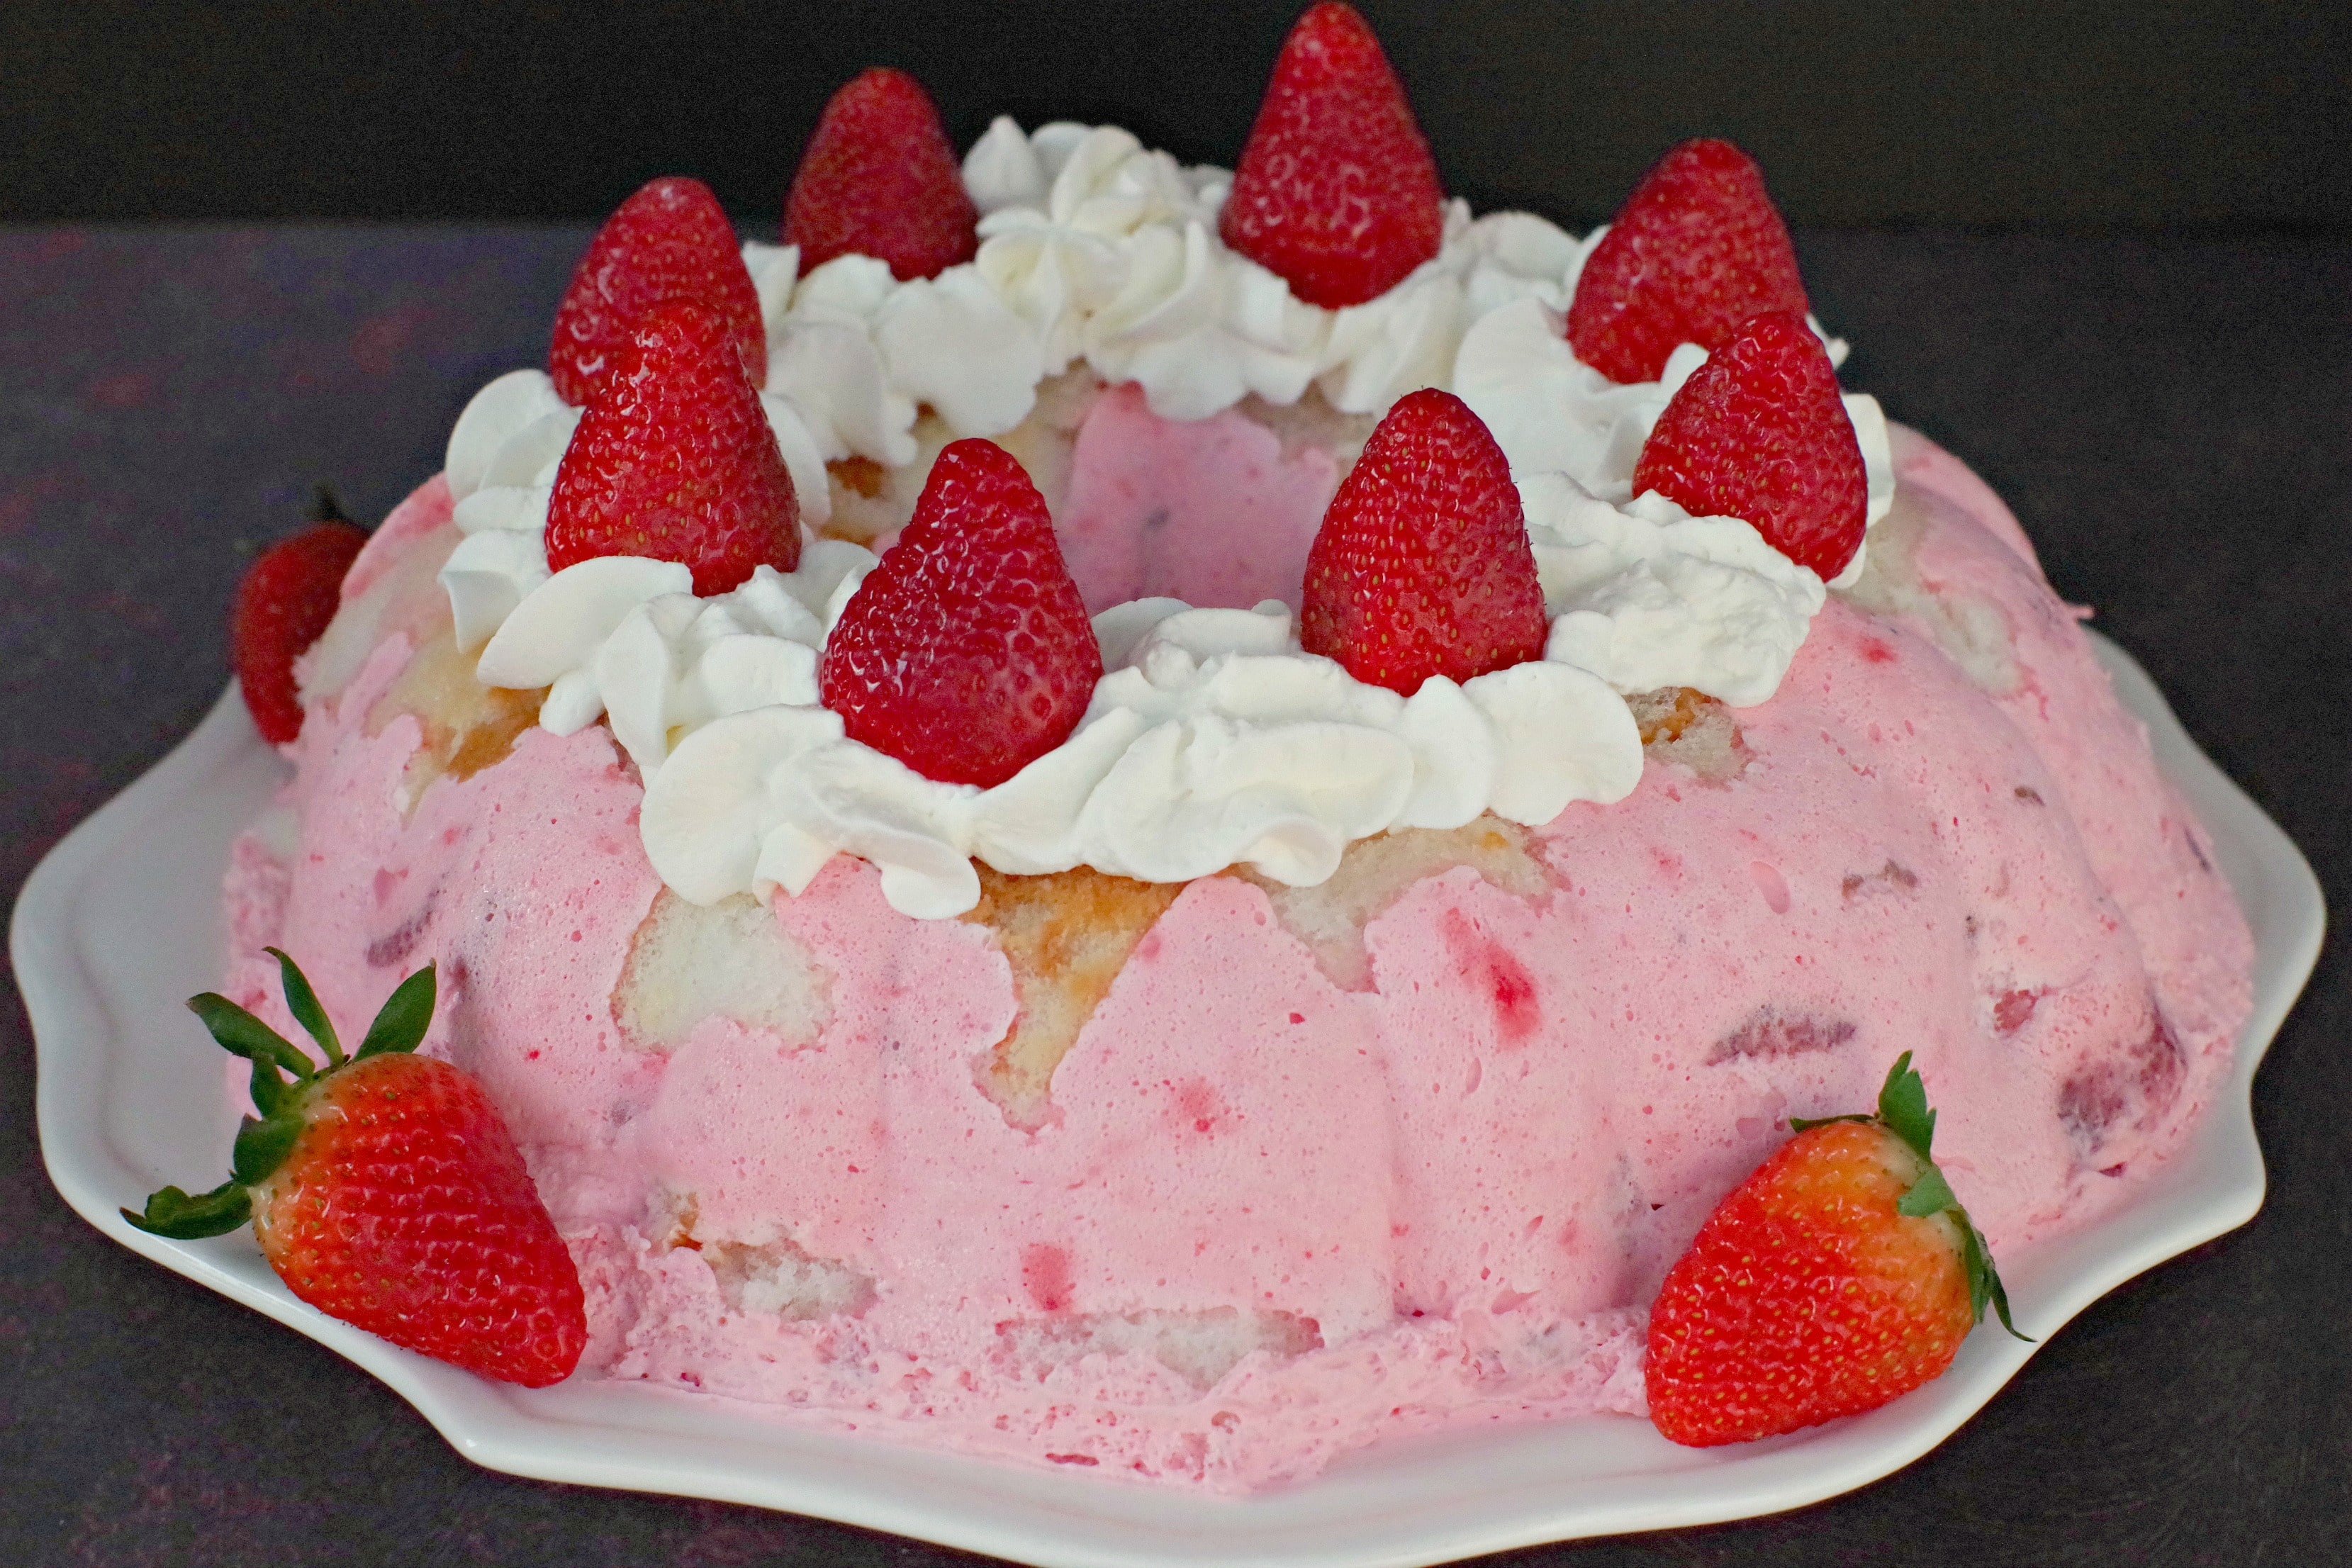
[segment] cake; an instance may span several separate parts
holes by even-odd
[[[900,126],[911,83],[874,72],[837,98],[787,205],[787,245],[751,242],[691,287],[752,381],[772,443],[755,477],[798,513],[722,584],[658,552],[558,555],[562,468],[628,341],[625,301],[559,312],[554,364],[492,381],[456,423],[445,468],[384,520],[347,573],[334,621],[299,664],[303,718],[281,803],[237,843],[227,879],[231,998],[286,1027],[270,945],[298,953],[331,1012],[364,1017],[415,968],[437,964],[443,1002],[424,1047],[477,1077],[509,1124],[581,1275],[591,1339],[577,1373],[768,1405],[778,1419],[1147,1479],[1244,1490],[1302,1478],[1368,1442],[1484,1423],[1643,1412],[1645,1307],[1711,1208],[1803,1118],[1862,1108],[1906,1050],[1937,1095],[1944,1169],[2000,1256],[2097,1220],[2178,1148],[2222,1076],[2247,1008],[2251,940],[2192,813],[2164,781],[2009,510],[1955,458],[1848,394],[1855,536],[1812,568],[1742,516],[1695,513],[1636,480],[1680,392],[1726,345],[1580,323],[1628,247],[1445,200],[1381,108],[1339,98],[1350,142],[1393,160],[1412,223],[1373,234],[1361,268],[1265,215],[1287,79],[1337,68],[1295,37],[1237,173],[1184,166],[1116,128],[997,121],[950,173],[859,164],[859,117]],[[1066,734],[998,781],[942,781],[854,736],[823,699],[828,640],[917,514],[942,450],[979,437],[1012,455],[1045,505],[1104,672]],[[1507,463],[1543,598],[1538,655],[1396,691],[1306,646],[1318,531],[1393,407],[1432,387],[1475,417]],[[696,188],[656,181],[599,238],[591,260],[626,249],[631,222],[707,223]],[[870,196],[900,254],[858,249],[856,215]],[[1306,20],[1357,48],[1351,12],[1323,5]]]

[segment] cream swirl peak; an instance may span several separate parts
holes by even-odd
[[[896,468],[915,461],[917,410],[929,407],[955,435],[1003,435],[1030,416],[1040,380],[1081,361],[1106,382],[1137,382],[1156,419],[1202,420],[1252,395],[1279,405],[1316,390],[1342,413],[1372,414],[1422,384],[1458,389],[1515,466],[1551,626],[1543,659],[1401,698],[1300,649],[1290,607],[1222,608],[1149,597],[1096,616],[1106,673],[1078,729],[1059,747],[993,789],[939,784],[852,740],[818,700],[815,673],[828,630],[876,557],[858,544],[811,537],[796,572],[761,571],[731,593],[698,600],[679,565],[610,556],[550,574],[542,541],[553,475],[579,417],[537,370],[499,376],[471,402],[453,430],[446,468],[461,539],[442,572],[457,633],[487,685],[548,691],[540,722],[562,735],[606,716],[646,785],[640,832],[664,881],[693,900],[802,889],[835,852],[874,860],[892,904],[923,917],[959,914],[979,897],[973,858],[1006,872],[1094,869],[1177,881],[1241,863],[1295,885],[1323,880],[1348,842],[1399,826],[1455,826],[1484,811],[1537,824],[1575,801],[1612,802],[1639,781],[1642,751],[1623,694],[1683,684],[1738,706],[1771,697],[1824,600],[1824,584],[1738,518],[1696,518],[1630,485],[1643,438],[1706,351],[1684,344],[1659,382],[1618,385],[1575,361],[1559,325],[1590,246],[1532,215],[1448,209],[1441,253],[1378,299],[1336,311],[1301,303],[1275,274],[1223,247],[1214,221],[1228,176],[1146,149],[1124,130],[1054,122],[1027,134],[1001,118],[964,160],[964,180],[982,216],[979,255],[930,279],[899,281],[877,259],[845,254],[802,276],[793,247],[744,246],[771,341],[765,407],[812,527],[827,519],[826,463],[854,457]],[[1877,521],[1893,495],[1885,423],[1873,399],[1849,395]]]

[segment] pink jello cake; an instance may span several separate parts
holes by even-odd
[[[1719,142],[1677,148],[1595,235],[1450,201],[1361,23],[1324,5],[1294,34],[1237,172],[1182,165],[1117,128],[998,121],[957,163],[918,88],[878,71],[843,89],[800,169],[781,244],[742,243],[693,181],[656,181],[606,226],[562,308],[551,366],[501,375],[466,408],[437,474],[374,531],[300,672],[304,718],[280,804],[238,843],[227,883],[232,998],[288,1026],[267,944],[296,953],[333,1014],[360,1019],[430,960],[442,1000],[425,1048],[475,1074],[502,1112],[581,1274],[591,1339],[576,1376],[700,1390],[827,1428],[1224,1490],[1279,1484],[1392,1435],[1644,1408],[1646,1309],[1705,1218],[1801,1118],[1864,1109],[1906,1050],[1937,1099],[1940,1163],[1998,1256],[2094,1222],[2179,1147],[2221,1079],[2249,1005],[2250,936],[2192,814],[2163,779],[2012,514],[1961,462],[1830,380],[1845,347],[1810,322],[1785,235],[1745,159]],[[950,680],[874,710],[843,631],[954,551],[979,474],[1052,518],[1037,574],[954,578],[942,602],[993,626],[1024,696],[982,725]],[[1464,616],[1376,597],[1346,529],[1456,575],[1447,506],[1476,487],[1527,605],[1512,646],[1462,663]],[[1813,366],[1832,431],[1795,456],[1754,457],[1744,358],[1769,351]],[[664,365],[691,362],[761,415],[700,492],[712,424],[664,419]],[[627,488],[657,468],[724,513],[666,512]],[[1437,637],[1433,664],[1395,679],[1390,633]],[[1032,631],[1076,617],[1085,646],[1038,655]],[[905,657],[961,658],[942,630]]]

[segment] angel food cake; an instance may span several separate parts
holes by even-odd
[[[2219,1081],[2248,1005],[2249,937],[2194,817],[2162,779],[2011,514],[1958,460],[1845,394],[1752,163],[1719,142],[1677,148],[1593,236],[1449,202],[1377,47],[1350,11],[1318,6],[1293,34],[1236,172],[1185,167],[1112,127],[994,125],[957,165],[911,81],[871,72],[836,98],[794,181],[782,245],[742,244],[693,181],[656,181],[605,226],[558,313],[551,363],[493,381],[457,423],[446,465],[373,532],[301,675],[292,781],[230,869],[231,997],[282,1023],[269,945],[299,954],[331,1011],[362,1016],[429,960],[443,999],[423,1048],[472,1073],[506,1120],[581,1276],[589,1338],[578,1373],[757,1401],[786,1419],[1104,1472],[1240,1489],[1290,1480],[1381,1437],[1496,1421],[1643,1411],[1647,1309],[1710,1209],[1803,1118],[1858,1108],[1907,1050],[1938,1099],[1942,1166],[1996,1253],[2020,1250],[2106,1212],[2178,1144]]]

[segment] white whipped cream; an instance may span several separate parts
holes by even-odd
[[[1772,697],[1827,595],[1821,578],[1772,547],[1752,525],[1735,518],[1694,518],[1656,491],[1617,505],[1593,496],[1567,473],[1549,472],[1517,477],[1551,626],[1545,658],[1591,670],[1622,693],[1687,685],[1734,706],[1752,706]]]
[[[1448,203],[1442,251],[1376,300],[1334,311],[1299,301],[1278,275],[1223,247],[1216,224],[1232,179],[1223,169],[1182,166],[1119,129],[1053,122],[1025,137],[1011,119],[998,118],[964,162],[966,186],[983,214],[977,267],[1042,338],[1049,372],[1082,356],[1105,380],[1138,382],[1154,412],[1173,419],[1203,418],[1253,394],[1276,404],[1295,403],[1311,383],[1341,412],[1376,414],[1406,392],[1446,382],[1462,333],[1477,316],[1507,300],[1529,296],[1565,309],[1587,247],[1538,217],[1507,213],[1473,221],[1465,203]]]
[[[520,689],[550,688],[539,719],[543,728],[567,735],[609,713],[614,734],[649,781],[667,760],[671,737],[730,714],[776,705],[817,705],[817,659],[826,634],[876,557],[851,542],[807,539],[796,571],[785,574],[763,565],[731,593],[698,599],[683,564],[631,557],[594,557],[546,577],[507,618],[481,652],[477,674],[487,685]]]
[[[1274,601],[1246,612],[1145,599],[1095,617],[1106,670],[1079,728],[1059,747],[992,789],[938,783],[855,741],[817,698],[824,640],[876,557],[857,545],[808,537],[795,573],[761,568],[732,593],[697,599],[682,564],[606,557],[550,573],[542,542],[554,471],[579,420],[540,371],[515,371],[482,389],[452,431],[446,468],[462,538],[442,573],[458,632],[486,684],[548,691],[540,722],[568,734],[604,715],[646,783],[643,842],[666,883],[694,900],[802,889],[836,852],[873,860],[893,906],[919,917],[953,916],[978,900],[974,858],[1014,874],[1076,867],[1171,882],[1243,864],[1297,886],[1328,879],[1348,842],[1398,826],[1457,826],[1485,811],[1538,825],[1578,800],[1607,804],[1632,791],[1643,768],[1637,731],[1621,694],[1684,684],[1740,707],[1772,696],[1825,598],[1824,584],[1737,518],[1691,518],[1662,496],[1629,493],[1642,441],[1706,351],[1682,344],[1659,382],[1619,386],[1573,359],[1560,321],[1598,231],[1580,241],[1537,217],[1448,207],[1442,252],[1377,300],[1335,312],[1301,303],[1274,274],[1222,247],[1215,226],[1230,176],[1148,150],[1124,131],[1055,122],[1028,134],[1001,118],[964,161],[983,241],[973,263],[902,284],[877,259],[846,255],[800,278],[794,247],[744,246],[771,342],[765,405],[810,526],[829,515],[825,462],[854,455],[897,467],[914,459],[917,409],[929,405],[959,435],[1000,435],[1028,416],[1037,382],[1081,358],[1108,380],[1136,380],[1162,417],[1203,417],[1252,395],[1287,404],[1316,384],[1337,408],[1370,414],[1420,385],[1451,385],[1484,417],[1515,467],[1551,625],[1543,658],[1459,683],[1435,678],[1404,699],[1300,649],[1289,612]],[[1847,395],[1869,473],[1873,524],[1891,504],[1895,472],[1875,400]]]
[[[979,897],[973,857],[1009,872],[1044,872],[1081,865],[1150,880],[1182,880],[1241,863],[1294,885],[1327,879],[1348,842],[1397,826],[1456,826],[1485,811],[1537,825],[1575,801],[1613,802],[1639,782],[1642,750],[1622,693],[1685,684],[1738,705],[1771,695],[1825,597],[1822,583],[1737,519],[1690,519],[1658,495],[1612,504],[1561,472],[1517,475],[1552,627],[1543,658],[1460,683],[1433,678],[1410,699],[1352,679],[1336,662],[1302,652],[1287,609],[1194,609],[1164,598],[1118,605],[1095,619],[1107,671],[1078,729],[1060,747],[992,790],[937,783],[845,735],[839,718],[819,705],[817,670],[825,637],[876,558],[860,545],[807,536],[794,573],[761,568],[732,593],[698,599],[685,565],[633,557],[593,558],[551,574],[541,541],[555,463],[576,419],[534,371],[494,382],[469,407],[451,442],[462,539],[442,574],[467,647],[485,638],[477,674],[493,687],[547,689],[541,724],[569,734],[605,715],[647,786],[640,832],[663,880],[691,900],[799,890],[835,852],[874,860],[893,905],[920,918],[959,914]]]
[[[653,867],[682,897],[706,903],[740,891],[798,893],[835,852],[856,853],[877,865],[886,899],[907,914],[937,919],[970,910],[980,895],[972,857],[1012,873],[1048,872],[1079,865],[1155,881],[1181,881],[1241,864],[1294,886],[1327,879],[1348,842],[1398,826],[1459,826],[1486,809],[1528,824],[1548,821],[1571,802],[1620,800],[1640,779],[1639,736],[1623,701],[1590,671],[1541,659],[1460,683],[1433,678],[1410,699],[1353,680],[1334,662],[1300,652],[1288,610],[1271,601],[1251,611],[1190,608],[1174,600],[1150,600],[1116,607],[1096,620],[1107,656],[1117,656],[1076,732],[1061,746],[992,789],[937,783],[845,736],[839,716],[812,703],[777,702],[715,719],[687,733],[647,784],[640,827]]]

